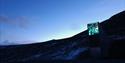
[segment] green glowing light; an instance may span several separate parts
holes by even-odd
[[[94,35],[99,33],[99,31],[98,22],[96,23],[91,23],[87,25],[88,29],[89,36],[90,35]]]

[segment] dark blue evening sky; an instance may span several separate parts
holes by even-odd
[[[99,21],[99,22],[103,21],[107,19],[113,15],[124,10],[125,10],[125,0],[0,0],[0,41],[2,42],[6,40],[17,43],[28,43],[37,42],[46,41],[54,39],[59,39],[73,36],[74,35],[85,30],[87,26],[86,27],[87,23],[95,22]]]

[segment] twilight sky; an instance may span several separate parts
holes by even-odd
[[[46,41],[54,39],[59,39],[73,36],[74,35],[85,30],[87,27],[87,23],[95,22],[99,21],[99,22],[103,21],[107,19],[113,15],[124,10],[125,10],[125,0],[0,0],[0,42],[7,40],[11,42],[18,43],[30,43],[37,42]]]

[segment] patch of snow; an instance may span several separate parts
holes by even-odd
[[[73,59],[82,52],[88,50],[85,48],[77,48],[79,49],[73,50],[69,53],[65,59],[68,60],[69,60]]]

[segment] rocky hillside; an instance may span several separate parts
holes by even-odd
[[[103,58],[101,59],[107,58],[111,59],[112,58],[123,58],[125,59],[124,49],[125,49],[125,30],[125,11],[123,11],[100,23],[99,26],[100,28],[99,39],[93,39],[93,41],[90,41],[88,34],[88,31],[86,30],[76,35],[69,38],[62,39],[58,40],[53,40],[45,42],[31,44],[17,45],[4,46],[0,46],[0,60],[2,63],[15,62],[27,62],[32,63],[32,61],[35,62],[41,62],[43,60],[77,60],[90,59],[97,58],[95,59]],[[99,40],[100,43],[98,47],[95,49],[88,44],[90,44],[97,41]],[[96,36],[97,35],[93,36],[96,37]]]

